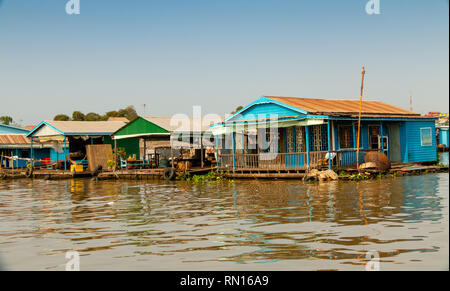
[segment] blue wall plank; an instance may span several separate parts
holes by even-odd
[[[405,139],[407,139],[407,156],[408,162],[418,162],[437,161],[437,148],[435,134],[435,123],[433,119],[429,121],[409,121],[405,122]],[[432,145],[428,146],[422,146],[421,142],[421,138],[420,131],[421,128],[431,128]]]

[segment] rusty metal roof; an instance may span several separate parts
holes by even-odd
[[[31,140],[24,135],[22,134],[0,134],[0,148],[29,148],[31,145]],[[34,138],[33,148],[46,148],[53,147],[54,145],[50,143],[46,143],[42,142],[41,143],[39,139]]]
[[[305,98],[291,97],[269,96],[264,96],[270,99],[283,103],[290,106],[304,110],[311,114],[338,115],[353,115],[359,113],[359,107],[360,103],[359,100],[326,99],[319,99]],[[384,115],[394,116],[415,117],[420,116],[420,114],[407,110],[379,101],[375,101],[363,100],[362,105],[362,114],[369,116],[386,116]]]
[[[8,134],[6,135],[0,135],[0,145],[28,145],[31,143],[30,139],[26,138],[25,135],[15,134]]]

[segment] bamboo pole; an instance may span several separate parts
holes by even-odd
[[[362,105],[363,89],[364,83],[365,69],[363,65],[362,70],[361,89],[360,98],[359,111],[358,122],[357,141],[357,146],[356,159],[357,163],[356,164],[357,170],[359,170],[359,155],[360,139],[360,135],[361,119]]]
[[[119,163],[117,151],[117,139],[114,138],[114,173],[119,166],[120,166]]]

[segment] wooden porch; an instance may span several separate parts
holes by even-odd
[[[304,172],[311,169],[323,169],[330,168],[335,170],[339,169],[343,169],[355,168],[357,161],[356,157],[357,149],[350,150],[328,151],[285,153],[271,153],[249,154],[236,153],[235,155],[231,154],[219,154],[219,161],[218,165],[219,169],[226,171],[255,172],[282,172],[286,173],[295,172]],[[359,152],[359,163],[363,164],[365,153],[378,150],[365,150],[361,149]]]

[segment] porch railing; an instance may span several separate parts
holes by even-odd
[[[309,165],[307,159],[308,156],[306,152],[290,153],[271,153],[249,154],[243,154],[241,153],[235,154],[234,165],[234,170],[304,170],[308,168],[312,169],[315,168],[328,167],[328,159],[327,157],[328,151],[322,151],[318,152],[309,152]],[[356,166],[356,150],[353,149],[349,150],[331,151],[332,160],[331,163],[333,168],[347,168]],[[233,154],[219,154],[219,167],[229,170],[233,170]],[[363,150],[361,149],[359,153],[359,163],[362,164],[366,153],[374,150]]]
[[[331,153],[336,153],[336,156],[334,160],[333,158],[334,167],[337,168],[341,168],[343,169],[347,168],[354,167],[356,166],[356,149],[353,149],[349,150],[344,150],[334,151]],[[365,163],[364,162],[364,157],[368,152],[377,151],[379,150],[374,150],[360,149],[359,152],[359,164]]]

